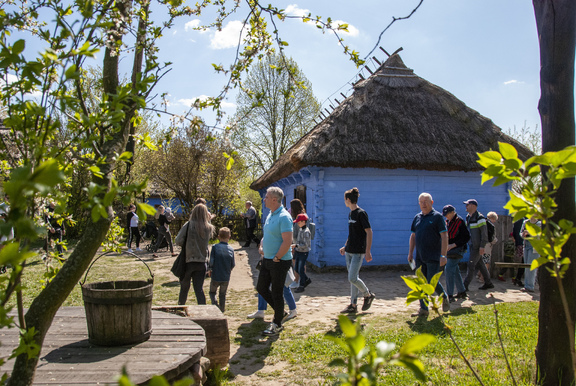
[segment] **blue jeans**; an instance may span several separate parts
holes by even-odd
[[[283,293],[284,298],[288,306],[289,310],[295,310],[296,308],[296,304],[295,299],[291,290],[289,287],[284,286]],[[263,297],[260,295],[258,295],[258,311],[265,311],[267,308],[267,304]]]
[[[299,280],[299,286],[304,287],[308,278],[308,277],[305,272],[305,268],[307,259],[309,254],[309,252],[302,252],[294,251],[295,266],[295,270],[299,275],[300,279]]]
[[[532,245],[527,241],[524,246],[524,263],[531,264],[533,260],[539,258],[539,254],[534,250]],[[525,273],[525,278],[524,287],[529,290],[534,290],[537,269],[531,271],[530,268],[526,268]]]
[[[422,274],[426,277],[427,281],[430,282],[434,275],[440,272],[440,267],[439,262],[423,262],[417,259],[416,264],[417,268],[421,267]],[[441,294],[446,300],[447,295],[440,281],[438,282],[435,293],[439,295]],[[428,311],[428,308],[424,301],[420,299],[420,308]]]
[[[345,252],[346,261],[346,265],[348,270],[348,279],[351,284],[351,304],[357,304],[358,293],[361,292],[364,297],[370,296],[370,292],[365,284],[359,277],[359,273],[365,254],[357,254]]]
[[[465,292],[465,287],[461,276],[460,271],[458,264],[461,261],[462,257],[458,258],[447,258],[447,263],[445,267],[446,283],[446,291],[449,296],[454,296],[454,284],[458,293]]]

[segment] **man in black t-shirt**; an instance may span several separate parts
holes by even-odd
[[[357,187],[345,192],[345,205],[350,208],[349,221],[349,235],[345,245],[340,250],[341,255],[346,256],[346,263],[348,271],[348,279],[351,284],[351,304],[340,313],[357,313],[357,299],[359,291],[363,294],[364,300],[362,311],[365,311],[369,309],[375,297],[374,293],[370,292],[365,284],[359,277],[359,271],[365,256],[367,262],[372,261],[371,248],[373,235],[367,213],[356,204],[359,196],[359,192]]]

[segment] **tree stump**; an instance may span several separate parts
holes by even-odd
[[[219,309],[219,308],[213,305],[196,305],[194,306],[188,306],[187,314],[190,319],[199,325],[204,329],[207,343],[207,351],[205,355],[210,361],[210,369],[217,366],[221,368],[227,366],[230,358],[230,340],[227,319]]]

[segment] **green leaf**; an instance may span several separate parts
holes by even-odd
[[[131,159],[133,155],[133,153],[128,151],[124,151],[118,158],[118,161],[126,161]]]
[[[356,336],[357,332],[356,326],[355,326],[349,318],[345,315],[339,315],[339,324],[340,328],[345,336],[349,338],[352,337]]]
[[[408,276],[402,276],[402,278],[407,286],[411,289],[414,290],[420,290],[420,286],[417,282],[417,277],[412,275]]]
[[[68,79],[73,79],[78,77],[77,69],[76,65],[73,64],[73,65],[66,69],[65,74],[65,78]]]
[[[366,341],[365,338],[362,334],[358,334],[352,337],[346,338],[346,341],[356,355],[360,354],[363,349],[364,349],[366,345]]]
[[[519,156],[515,148],[511,145],[507,143],[501,142],[499,142],[499,149],[501,154],[503,158],[507,160],[515,159]]]
[[[422,287],[422,291],[428,295],[432,295],[435,291],[435,287],[429,284],[424,284]]]
[[[502,158],[501,154],[495,151],[486,151],[488,152],[481,153],[477,153],[477,154],[479,158],[477,162],[482,166],[486,168],[487,168],[492,165],[497,165],[501,164]]]
[[[539,258],[532,261],[530,269],[531,270],[537,269],[539,267],[549,262],[549,261],[547,258],[543,257],[539,257]]]
[[[444,271],[440,271],[434,275],[430,282],[430,285],[434,288],[436,288],[439,280],[443,272]]]
[[[14,55],[18,55],[24,51],[25,47],[25,40],[21,39],[15,42],[12,48],[12,52]]]
[[[409,339],[400,349],[399,353],[402,355],[412,355],[418,352],[430,344],[436,341],[436,339],[433,335],[429,334],[419,334]]]

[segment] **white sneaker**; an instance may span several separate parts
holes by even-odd
[[[298,288],[299,287],[299,283],[295,281],[293,282],[289,285],[289,288],[294,289]]]
[[[271,336],[278,335],[279,335],[283,328],[278,326],[274,323],[272,322],[267,329],[262,332],[264,336],[265,335]]]
[[[297,317],[297,311],[295,308],[294,310],[290,310],[288,314],[286,314],[282,320],[282,323],[286,323],[285,322],[294,318]]]
[[[265,311],[261,310],[259,310],[253,313],[248,315],[247,318],[252,319],[264,319],[265,315]]]
[[[135,251],[143,251],[139,248],[136,248]]]
[[[129,253],[133,253],[133,250],[132,249],[128,249],[127,252]]]

